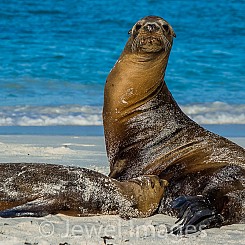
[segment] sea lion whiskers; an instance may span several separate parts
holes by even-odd
[[[137,35],[134,39],[131,46],[131,51],[133,52],[140,51],[144,51],[144,45],[149,45],[153,46],[155,45],[161,47],[161,49],[156,51],[160,51],[166,52],[170,50],[172,45],[171,44],[169,40],[163,35],[158,35],[150,36],[141,35]],[[156,52],[155,51],[151,51],[154,52]]]

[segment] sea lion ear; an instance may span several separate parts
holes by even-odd
[[[175,38],[176,38],[176,34],[171,26],[170,27],[171,35]]]
[[[172,29],[172,35],[175,39],[176,38],[176,34]]]
[[[171,35],[172,37],[176,37],[176,35],[171,25],[166,22],[165,21],[162,25],[163,28],[166,33]]]

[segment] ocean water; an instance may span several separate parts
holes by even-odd
[[[101,113],[103,102],[103,88],[107,76],[120,54],[128,38],[127,32],[137,20],[147,15],[159,15],[168,21],[173,27],[177,35],[172,50],[165,78],[169,88],[177,101],[185,112],[198,123],[211,124],[245,124],[245,1],[231,0],[200,1],[194,0],[176,0],[162,1],[156,0],[128,1],[113,1],[97,0],[93,1],[73,0],[45,0],[41,1],[25,0],[0,0],[0,126],[33,126],[68,125],[102,125]]]

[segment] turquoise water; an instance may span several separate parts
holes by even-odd
[[[103,90],[106,77],[119,56],[128,38],[127,32],[137,20],[147,15],[159,15],[171,23],[177,35],[175,40],[166,74],[166,81],[175,98],[186,113],[199,123],[214,123],[225,124],[229,123],[245,124],[245,1],[230,1],[226,0],[204,1],[188,0],[156,1],[152,0],[136,1],[113,1],[45,0],[41,1],[21,0],[17,1],[9,0],[1,0],[0,6],[0,126],[87,125],[101,125],[101,110],[103,102]]]

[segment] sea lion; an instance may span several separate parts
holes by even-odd
[[[120,182],[102,174],[88,169],[76,167],[48,164],[6,163],[0,165],[0,217],[16,217],[29,216],[36,217],[59,213],[75,216],[83,216],[103,214],[118,214],[123,217],[143,217],[151,215],[156,210],[163,195],[164,188],[168,183],[156,176],[143,176],[126,181]]]
[[[183,218],[182,226],[178,227],[174,232],[182,232],[192,225],[199,229],[201,226],[210,227],[245,222],[245,149],[226,139],[204,129],[184,114],[172,96],[164,80],[164,76],[175,34],[172,27],[164,19],[154,16],[148,16],[138,21],[129,32],[130,36],[121,55],[108,76],[105,87],[104,98],[103,119],[106,147],[110,165],[110,177],[122,181],[144,175],[156,175],[168,181],[169,185],[163,198],[158,213],[174,214],[173,208],[179,210],[179,219]]]

